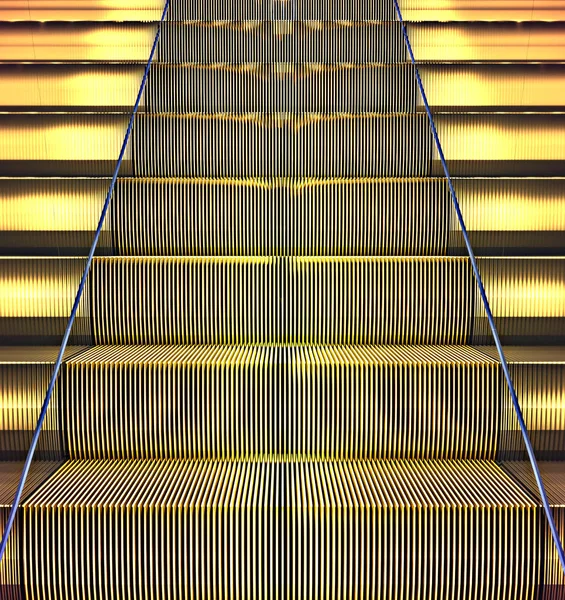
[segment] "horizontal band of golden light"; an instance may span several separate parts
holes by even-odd
[[[66,260],[62,263],[52,259],[0,259],[0,317],[14,318],[21,317],[43,317],[47,318],[60,317],[68,318],[76,293],[84,265],[84,260]]]
[[[538,24],[514,25],[506,23],[494,25],[487,23],[482,25],[474,24],[472,28],[465,24],[423,24],[409,24],[408,31],[416,60],[446,62],[465,61],[522,61],[565,60],[565,23],[557,28]]]
[[[3,106],[34,107],[110,107],[133,107],[144,71],[142,67],[134,70],[117,67],[93,69],[86,67],[81,71],[74,69],[70,70],[39,68],[17,71],[0,72],[0,110]],[[141,106],[145,105],[142,98]]]
[[[164,5],[164,0],[27,0],[3,0],[1,10],[2,19],[6,21],[154,21],[160,19]]]
[[[561,0],[425,0],[398,0],[404,20],[427,21],[531,21],[546,20],[550,21],[565,20],[565,3]]]
[[[0,231],[92,231],[96,229],[106,194],[109,186],[109,182],[105,182],[96,189],[85,186],[77,187],[76,191],[65,191],[58,193],[51,188],[43,190],[38,186],[34,189],[28,189],[24,186],[20,194],[15,193],[8,195],[3,190],[0,181]]]
[[[435,120],[442,147],[447,160],[470,161],[478,161],[555,160],[565,160],[565,115],[548,116],[526,115],[450,115],[438,114]],[[437,159],[437,151],[433,150]]]
[[[536,273],[532,274],[531,270],[527,270],[527,266],[524,261],[516,261],[521,262],[524,269],[523,273],[520,272],[520,264],[515,265],[512,274],[505,274],[503,264],[487,272],[481,268],[487,294],[493,313],[495,317],[565,317],[565,261],[562,261],[564,274],[562,278],[544,276],[542,265],[536,264]]]
[[[538,70],[510,68],[496,65],[459,65],[451,67],[424,65],[419,69],[430,106],[453,107],[540,107],[565,105],[565,71]],[[418,100],[419,106],[423,105],[419,96]]]
[[[82,61],[118,61],[122,60],[143,61],[147,60],[156,32],[156,25],[151,23],[145,24],[87,24],[81,23],[70,26],[57,24],[38,27],[33,26],[12,28],[5,26],[0,28],[0,60],[31,61],[37,60],[46,61]]]
[[[539,431],[561,431],[565,430],[565,398],[559,406],[548,406],[544,404],[529,404],[527,396],[520,395],[520,402],[524,418],[528,429]],[[517,423],[510,423],[510,430],[519,430],[520,428]]]
[[[460,191],[456,182],[456,189],[467,228],[471,231],[563,231],[565,236],[565,188],[562,198],[532,198],[510,193],[506,195],[477,195],[473,197],[467,190]],[[459,225],[454,220],[452,224],[452,230],[459,231]]]
[[[125,133],[128,119],[127,115],[89,116],[61,115],[40,115],[36,116],[17,116],[1,121],[3,143],[0,147],[0,160],[16,160],[83,161],[87,160],[116,161],[118,157]],[[127,149],[124,160],[129,160],[131,150]]]

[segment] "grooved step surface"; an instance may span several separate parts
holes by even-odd
[[[112,211],[112,228],[115,233],[117,250],[121,255],[300,255],[309,256],[354,255],[362,256],[389,255],[442,255],[446,253],[451,208],[445,182],[440,180],[318,179],[267,178],[261,179],[131,179],[118,180]]]
[[[357,21],[254,21],[199,21],[180,23],[168,23],[163,27],[157,61],[167,63],[289,63],[303,62],[324,63],[403,63],[407,58],[400,24],[395,22]]]
[[[91,277],[94,340],[98,344],[250,343],[263,342],[298,343],[414,343],[419,344],[464,343],[469,335],[472,316],[472,277],[467,260],[455,258],[324,258],[226,257],[193,259],[175,258],[99,258],[94,261]]]
[[[224,458],[262,454],[301,454],[355,458],[494,458],[496,453],[501,382],[496,362],[469,346],[219,346],[97,346],[66,362],[63,378],[61,413],[71,458]]]
[[[356,113],[414,112],[416,105],[416,95],[411,83],[414,77],[414,71],[411,65],[336,64],[287,62],[289,63],[153,65],[147,85],[146,100],[151,112],[222,113],[291,112]]]
[[[420,176],[430,173],[433,143],[425,115],[417,115],[283,114],[257,114],[240,115],[231,114],[153,115],[138,115],[132,140],[132,159],[135,165],[135,175],[144,177],[201,176],[278,176],[385,177]],[[163,152],[163,147],[172,148],[172,152]]]
[[[503,587],[509,597],[532,594],[539,567],[537,507],[494,463],[445,461],[316,461],[299,457],[278,458],[256,457],[246,461],[229,462],[205,461],[71,461],[24,505],[24,553],[30,566],[25,588],[32,595],[44,590],[56,595],[64,590],[68,598],[79,598],[87,585],[93,598],[128,595],[136,599],[166,594],[168,598],[182,598],[191,593],[199,597],[246,597],[254,593],[263,599],[293,592],[298,595],[421,598],[441,592],[443,598],[459,599],[461,590],[481,591],[481,598],[498,598]],[[62,551],[56,565],[47,546],[34,543],[33,531],[37,528]],[[106,559],[100,562],[98,553],[80,550],[97,548]],[[464,551],[466,568],[461,569],[460,552]]]

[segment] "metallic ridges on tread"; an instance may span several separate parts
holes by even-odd
[[[471,320],[473,283],[467,260],[455,258],[286,258],[264,257],[176,258],[99,258],[94,261],[91,281],[94,336],[97,344],[147,344],[254,343],[258,342],[299,343],[459,344],[467,341]]]
[[[414,112],[416,107],[416,93],[411,84],[414,74],[411,65],[257,63],[253,64],[224,64],[154,65],[151,70],[145,94],[145,100],[151,112],[222,113],[290,112],[355,113]]]
[[[112,229],[116,238],[117,253],[123,255],[183,255],[187,256],[256,255],[359,255],[441,255],[446,254],[450,204],[445,183],[441,180],[311,179],[185,179],[132,179],[118,180],[111,210]]]
[[[406,61],[406,52],[403,45],[402,32],[399,23],[366,22],[278,21],[249,21],[233,22],[219,21],[213,22],[167,23],[163,28],[158,53],[158,62],[178,64],[187,62],[210,63],[298,63],[306,62],[323,63],[397,63]]]
[[[243,462],[125,461],[94,462],[70,461],[52,481],[24,504],[25,589],[31,596],[42,590],[55,597],[63,590],[69,600],[81,600],[84,588],[89,590],[92,599],[127,597],[136,600],[156,595],[176,600],[192,594],[199,598],[225,598],[242,597],[281,598],[293,593],[298,597],[425,598],[440,592],[443,599],[460,600],[462,590],[481,590],[481,599],[518,596],[532,593],[538,573],[538,508],[494,463],[438,461],[315,461],[298,457],[255,457]],[[57,561],[52,560],[52,547],[34,542],[36,529],[60,549]],[[461,551],[465,552],[465,569],[461,568]]]
[[[143,177],[246,177],[300,176],[309,177],[384,177],[423,176],[430,174],[433,143],[425,115],[411,115],[293,114],[258,114],[239,115],[225,114],[138,115],[132,139],[132,158],[136,175]]]
[[[63,425],[71,458],[230,458],[260,454],[306,454],[325,457],[360,458],[495,458],[498,427],[500,382],[497,364],[469,346],[221,346],[97,346],[66,362],[63,377]]]

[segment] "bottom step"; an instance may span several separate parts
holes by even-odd
[[[24,585],[27,598],[109,599],[252,598],[482,598],[532,598],[540,575],[540,514],[535,500],[494,463],[485,461],[344,461],[290,457],[261,457],[234,461],[135,460],[119,461],[69,461],[23,504],[23,537]]]

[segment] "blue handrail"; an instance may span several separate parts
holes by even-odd
[[[90,250],[59,351],[39,417],[32,438],[18,485],[0,545],[0,561],[3,559],[9,538],[15,519],[25,484],[37,445],[42,427],[51,399],[55,384],[57,380],[61,365],[85,286],[114,189],[119,172],[132,131],[134,122],[146,84],[150,68],[154,57],[161,32],[162,25],[169,7],[170,0],[166,1],[159,23],[157,31],[145,69],[143,77],[128,125],[121,149]]]
[[[453,201],[455,210],[463,236],[478,287],[499,356],[514,408],[527,450],[539,491],[542,503],[551,531],[562,569],[565,575],[565,555],[550,505],[547,496],[540,471],[511,376],[494,319],[471,244],[454,187],[442,148],[432,114],[416,62],[405,24],[397,0],[393,0],[397,17],[401,25],[408,52],[415,71],[418,86],[430,124],[434,140]]]

